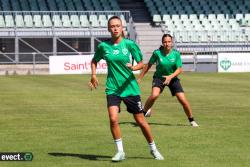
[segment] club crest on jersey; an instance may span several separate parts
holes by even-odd
[[[175,59],[173,58],[168,60],[171,62],[175,62]]]
[[[113,50],[113,54],[115,55],[119,54],[119,50]]]
[[[128,50],[127,48],[123,48],[122,51],[122,52],[125,56],[126,54],[127,56]]]

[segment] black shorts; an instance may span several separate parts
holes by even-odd
[[[119,107],[119,111],[120,111],[120,107],[121,101],[123,101],[127,108],[127,111],[130,113],[134,114],[143,113],[144,111],[141,101],[141,99],[139,95],[135,96],[121,97],[114,95],[108,95],[106,96],[107,100],[107,107],[113,106],[117,106]]]
[[[152,83],[152,87],[159,87],[162,93],[163,89],[164,91],[165,86],[168,86],[170,91],[171,91],[172,96],[175,96],[175,94],[180,92],[184,92],[183,88],[182,87],[179,79],[178,78],[174,78],[170,81],[169,85],[166,85],[164,84],[165,78],[154,78]]]

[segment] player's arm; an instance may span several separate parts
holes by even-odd
[[[92,58],[91,65],[91,79],[89,83],[89,85],[91,89],[92,91],[92,89],[96,89],[98,85],[98,80],[96,76],[96,72],[97,62],[93,59]]]
[[[173,78],[178,76],[178,75],[182,73],[183,69],[182,71],[182,68],[177,68],[175,71],[175,72],[168,76],[164,76],[166,79],[164,83],[164,84],[168,85]]]
[[[142,71],[137,79],[137,82],[140,83],[141,81],[141,80],[148,71],[152,66],[152,64],[148,63],[149,64],[145,64]]]
[[[137,81],[139,84],[146,73],[147,73],[152,66],[157,60],[157,55],[155,54],[155,50],[149,60],[148,64],[145,64],[142,71],[137,79]]]
[[[141,70],[143,67],[144,66],[143,61],[141,61],[137,63],[138,64],[134,66],[130,63],[127,64],[127,68],[128,67],[133,71]]]
[[[126,66],[130,68],[133,71],[141,70],[142,69],[144,65],[143,60],[143,56],[141,51],[138,45],[134,42],[132,42],[130,41],[127,45],[128,49],[130,52],[132,56],[132,61],[136,61],[137,63],[134,67],[133,62],[131,63],[126,64]]]
[[[178,75],[182,73],[183,69],[182,71],[182,62],[180,57],[180,53],[179,55],[178,53],[176,63],[176,68],[175,72],[168,76],[164,76],[166,79],[164,83],[164,84],[168,85],[173,78],[178,76]]]

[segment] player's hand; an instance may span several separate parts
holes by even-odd
[[[130,63],[128,63],[125,65],[133,71],[133,65]]]
[[[141,79],[139,77],[137,80],[138,85],[139,84],[141,83]]]
[[[96,89],[97,89],[97,87],[99,83],[97,78],[96,75],[92,75],[91,79],[89,83],[89,86],[91,90]]]
[[[163,76],[166,78],[164,82],[165,85],[169,85],[169,83],[170,83],[172,78],[169,76]]]

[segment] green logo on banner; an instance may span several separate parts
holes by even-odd
[[[31,153],[25,153],[24,158],[25,161],[32,161],[33,157],[33,154]]]
[[[220,65],[226,72],[231,66],[231,61],[226,59],[224,61],[223,59],[220,63]]]

